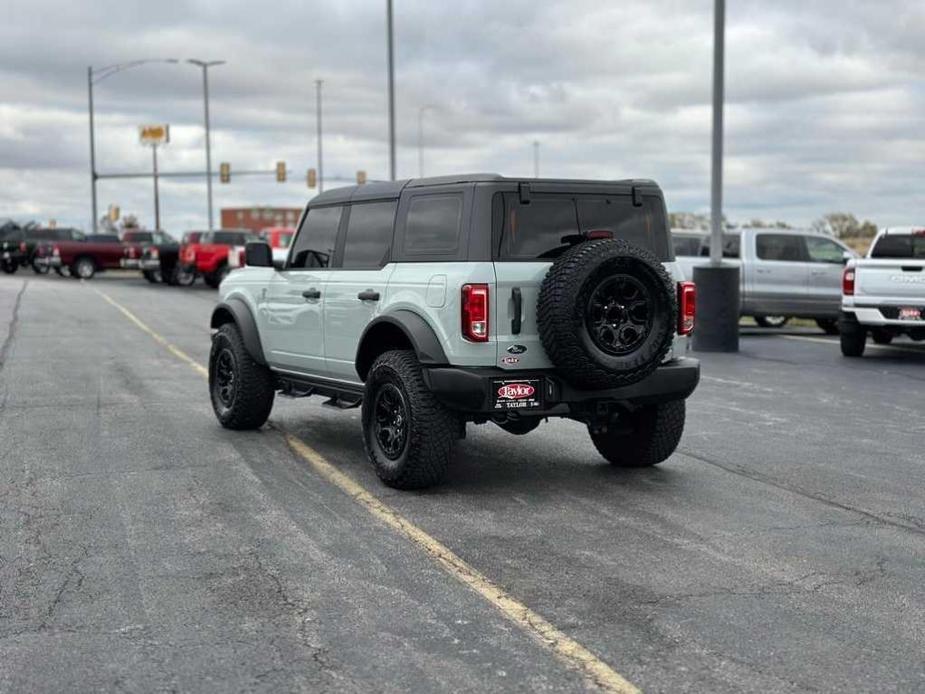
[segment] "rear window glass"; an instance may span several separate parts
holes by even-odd
[[[630,195],[599,195],[533,194],[529,202],[521,203],[518,194],[504,194],[504,213],[498,249],[498,258],[513,260],[554,259],[569,248],[585,234],[595,231],[609,232],[614,239],[623,239],[653,252],[661,260],[671,259],[666,219],[661,199],[653,196],[644,196],[642,206],[634,207]]]
[[[123,235],[123,241],[133,243],[150,243],[152,240],[152,232],[125,232]]]
[[[896,258],[925,259],[925,234],[920,235],[902,234],[889,234],[880,237],[875,244],[870,254],[870,258]]]
[[[458,249],[462,215],[462,195],[423,195],[413,197],[408,209],[403,246],[404,252],[409,255],[455,255]]]

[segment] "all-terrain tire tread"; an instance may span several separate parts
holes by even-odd
[[[211,397],[214,362],[218,343],[222,338],[227,339],[231,347],[237,369],[236,376],[239,380],[234,404],[223,414],[216,409],[216,415],[223,427],[235,430],[248,430],[260,428],[267,420],[272,408],[275,396],[275,380],[270,369],[256,362],[248,352],[237,326],[233,323],[226,323],[219,328],[213,339],[212,353],[210,357],[209,380]]]
[[[582,286],[573,279],[593,260],[598,258],[605,252],[638,258],[648,262],[666,287],[673,311],[671,315],[676,316],[676,299],[671,278],[653,254],[623,240],[600,240],[582,243],[568,251],[553,264],[542,282],[537,305],[537,321],[541,343],[547,355],[569,382],[579,387],[594,388],[614,388],[635,383],[651,373],[661,363],[672,344],[674,323],[669,320],[656,355],[641,351],[636,356],[636,361],[625,372],[615,373],[603,367],[590,358],[582,346],[578,333],[585,328],[576,325],[576,305]]]
[[[383,353],[374,361],[367,378],[367,388],[363,403],[363,422],[364,444],[370,461],[380,478],[386,485],[403,490],[420,489],[437,484],[444,478],[452,451],[460,429],[458,418],[438,401],[425,384],[419,362],[414,352],[409,350],[396,350]],[[400,470],[394,472],[379,464],[375,450],[371,444],[368,423],[371,415],[369,408],[373,407],[373,386],[376,381],[376,371],[387,368],[397,375],[406,394],[411,415],[407,458]]]
[[[612,464],[621,467],[646,467],[661,463],[673,454],[677,447],[683,434],[686,415],[686,408],[684,399],[647,407],[642,411],[643,415],[635,430],[628,434],[613,433],[591,434],[592,441],[600,454]]]

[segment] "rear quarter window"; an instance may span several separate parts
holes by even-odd
[[[438,194],[436,195],[419,195],[411,198],[408,209],[405,226],[403,246],[404,253],[410,256],[432,256],[455,255],[459,252],[459,240],[462,223],[462,196],[457,194]]]

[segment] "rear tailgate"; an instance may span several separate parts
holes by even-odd
[[[919,259],[865,259],[857,262],[855,284],[855,301],[868,297],[880,303],[899,303],[905,300],[912,300],[917,304],[925,304],[925,260]]]
[[[496,319],[494,323],[497,336],[499,365],[503,368],[520,369],[548,368],[552,366],[541,345],[537,326],[536,309],[540,286],[551,264],[548,260],[532,262],[506,262],[495,263],[496,289],[492,306]]]

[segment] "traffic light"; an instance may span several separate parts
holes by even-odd
[[[358,185],[364,185],[367,181],[367,175],[365,170],[358,170],[356,174],[356,180]]]
[[[306,176],[307,183],[307,187],[311,188],[315,188],[317,185],[317,172],[315,168],[310,168],[307,172],[307,178]]]
[[[226,162],[222,162],[220,165],[220,183],[229,183],[231,175],[230,167],[230,163]]]
[[[284,161],[278,161],[276,164],[276,178],[277,182],[286,182],[286,165]]]
[[[120,217],[120,207],[117,205],[110,205],[108,211],[108,217],[111,222],[117,222]]]

